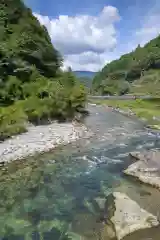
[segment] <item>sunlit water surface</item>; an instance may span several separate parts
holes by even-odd
[[[91,139],[82,139],[70,145],[57,148],[54,152],[20,162],[13,162],[7,167],[3,167],[1,171],[0,182],[0,237],[4,240],[10,239],[41,240],[59,240],[77,239],[91,240],[110,239],[105,233],[105,227],[103,221],[103,216],[105,212],[97,203],[96,199],[102,199],[110,193],[117,191],[126,193],[129,197],[137,202],[143,208],[159,217],[160,205],[160,191],[148,186],[141,184],[134,179],[124,176],[123,171],[131,162],[128,156],[129,152],[150,149],[160,148],[160,138],[144,129],[143,125],[117,113],[112,112],[103,107],[97,106],[89,106],[90,116],[86,118],[85,123],[95,134]],[[160,240],[160,228],[154,228],[137,232],[125,238],[125,240],[143,240],[147,239]]]

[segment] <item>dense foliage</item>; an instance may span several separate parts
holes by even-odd
[[[0,67],[1,77],[6,79],[8,75],[14,75],[27,81],[28,77],[32,71],[32,65],[35,65],[40,72],[42,74],[48,77],[53,77],[55,74],[61,63],[61,59],[58,52],[53,47],[49,36],[47,31],[45,27],[40,25],[38,21],[32,14],[31,10],[25,7],[23,3],[19,0],[2,0],[0,3],[0,42],[1,40],[0,49],[1,62]]]
[[[157,37],[145,45],[144,47],[138,46],[135,50],[128,54],[126,54],[120,57],[120,59],[113,61],[105,66],[95,77],[93,81],[93,91],[102,94],[118,94],[120,95],[129,92],[129,88],[128,84],[124,85],[124,82],[128,82],[131,86],[135,80],[143,78],[143,77],[148,75],[148,72],[152,70],[157,71],[160,67],[160,36]],[[148,81],[153,81],[153,80],[152,76]],[[123,88],[122,86],[123,83]]]
[[[71,71],[64,72],[59,69],[62,64],[62,59],[58,51],[53,46],[48,33],[45,27],[40,25],[37,19],[32,14],[31,10],[26,7],[20,0],[1,0],[0,3],[0,103],[1,107],[0,112],[0,139],[2,140],[10,136],[19,132],[25,131],[25,127],[28,120],[36,124],[55,118],[57,119],[64,120],[72,118],[75,113],[79,109],[84,107],[86,95],[84,87],[79,83]]]
[[[78,78],[79,82],[83,84],[85,86],[87,93],[91,93],[90,92],[92,85],[93,78],[95,74],[94,72],[86,71],[73,71],[74,75]]]
[[[87,93],[90,94],[91,93],[92,83],[93,79],[92,79],[88,77],[79,77],[78,79],[81,84],[85,87]]]

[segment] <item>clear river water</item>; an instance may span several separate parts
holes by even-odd
[[[76,240],[110,240],[104,221],[106,215],[105,208],[100,207],[99,201],[105,198],[108,194],[117,191],[125,193],[132,199],[136,201],[141,207],[159,217],[160,217],[160,191],[151,187],[141,183],[133,178],[124,175],[123,171],[132,161],[129,157],[129,152],[150,149],[160,148],[160,138],[146,130],[141,123],[109,110],[101,106],[89,106],[90,115],[84,120],[87,127],[91,129],[94,134],[90,139],[82,139],[66,146],[59,147],[53,152],[25,160],[20,162],[16,161],[1,169],[0,176],[0,239],[5,240],[43,240],[67,240],[71,239]],[[146,230],[139,231],[124,238],[126,240],[160,240],[160,227]]]

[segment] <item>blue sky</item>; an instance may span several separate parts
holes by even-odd
[[[148,41],[156,36],[160,33],[160,0],[79,0],[81,1],[73,0],[25,0],[26,4],[32,9],[35,15],[48,29],[54,46],[61,52],[64,57],[64,66],[70,66],[75,70],[88,70],[97,71],[106,63],[135,48],[139,44],[143,45]]]

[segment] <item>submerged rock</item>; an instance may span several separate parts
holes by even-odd
[[[127,235],[141,229],[151,228],[159,225],[159,223],[156,216],[155,216],[143,209],[134,201],[124,194],[119,192],[114,192],[113,194],[114,198],[114,202],[115,210],[114,214],[110,219],[114,227],[117,239],[120,240]]]
[[[115,192],[110,194],[105,198],[97,198],[96,201],[100,208],[99,212],[101,212],[101,218],[99,219],[103,224],[104,227],[102,227],[101,232],[101,236],[105,236],[105,237],[101,239],[115,239],[120,240],[124,238],[126,236],[130,234],[139,230],[143,230],[143,229],[155,227],[159,225],[159,222],[156,216],[153,215],[140,207],[136,202],[129,198],[126,194],[119,192]]]
[[[131,155],[134,159],[138,160],[137,161],[129,166],[124,172],[125,174],[136,177],[137,178],[142,182],[149,184],[160,189],[160,151],[147,151],[149,152],[139,153],[132,153]]]

